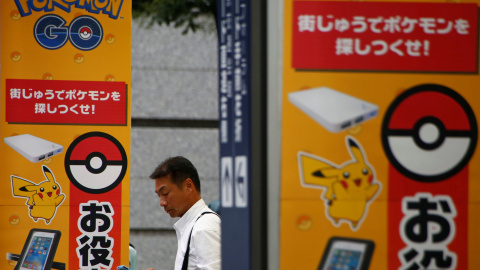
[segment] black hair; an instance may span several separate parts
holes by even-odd
[[[197,170],[194,166],[189,160],[182,156],[178,156],[174,157],[171,157],[165,160],[156,167],[149,177],[152,179],[155,179],[167,176],[169,176],[171,181],[175,184],[181,189],[184,181],[188,178],[190,178],[199,194],[200,192],[200,181]]]

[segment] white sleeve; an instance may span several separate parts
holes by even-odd
[[[194,269],[209,270],[221,270],[221,239],[220,224],[218,221],[209,219],[209,221],[205,220],[200,228],[192,233],[190,256],[189,265],[196,264],[197,268]],[[204,222],[207,221],[206,224]]]

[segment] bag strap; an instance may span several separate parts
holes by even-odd
[[[188,265],[190,248],[190,243],[193,230],[193,226],[192,225],[192,229],[189,236],[189,240],[188,240],[186,252],[185,252],[183,264],[181,269],[183,270],[187,270],[188,269]],[[209,212],[205,212],[201,213],[199,217],[195,220],[194,224],[195,224],[197,220],[205,214],[214,214],[220,217],[217,213],[208,211]]]

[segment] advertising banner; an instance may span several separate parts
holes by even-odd
[[[251,136],[252,132],[251,113],[251,21],[251,0],[228,0],[219,2],[218,10],[219,44],[218,58],[219,72],[218,76],[219,82],[219,115],[220,126],[219,131],[220,177],[220,194],[222,210],[222,268],[233,269],[251,269],[251,226],[252,222],[251,213],[251,191],[252,167],[251,151],[252,143]]]
[[[2,0],[0,4],[0,169],[0,236],[0,269],[86,269],[113,269],[120,265],[128,265],[130,193],[129,164],[130,149],[131,47],[131,0],[53,1]]]
[[[479,197],[480,185],[477,180],[480,176],[480,156],[477,149],[480,84],[478,65],[478,1],[366,1],[306,1],[286,0],[285,4],[283,69],[280,248],[280,269],[348,269],[480,269],[480,259],[476,254],[480,247]]]

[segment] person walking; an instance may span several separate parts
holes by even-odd
[[[200,180],[196,168],[187,158],[180,156],[169,158],[159,164],[149,177],[155,180],[155,192],[160,199],[160,206],[173,218],[179,217],[180,219],[173,225],[176,232],[178,244],[174,270],[221,270],[221,221],[219,216],[207,206],[201,196]],[[149,268],[145,270],[154,270],[154,268]]]

